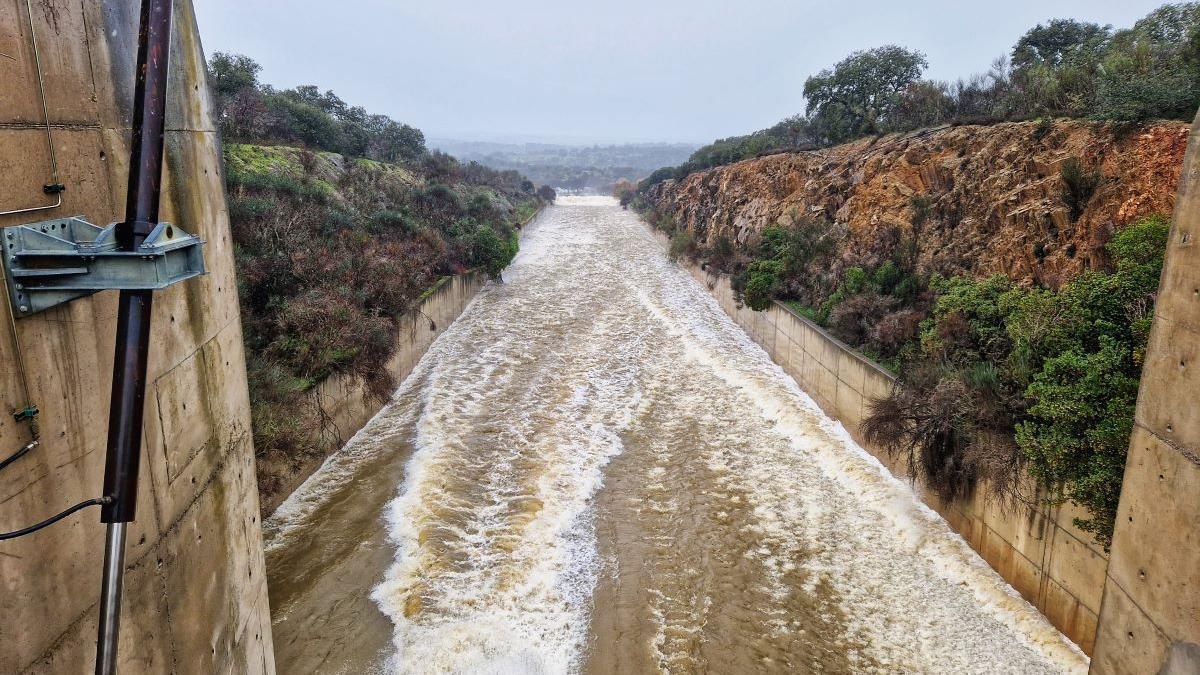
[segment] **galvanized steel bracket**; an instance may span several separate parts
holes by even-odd
[[[120,250],[115,237],[115,224],[101,228],[76,216],[4,228],[2,245],[6,283],[14,315],[24,317],[102,290],[156,290],[205,273],[201,240],[168,223],[158,223],[135,252]]]

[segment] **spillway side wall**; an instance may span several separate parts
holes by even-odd
[[[1200,673],[1200,393],[1200,167],[1200,115],[1196,116],[1185,158],[1143,373],[1114,532],[1093,673]]]
[[[274,668],[243,348],[231,238],[222,183],[219,140],[213,124],[202,51],[190,1],[178,0],[174,5],[161,218],[203,238],[208,274],[155,293],[146,393],[137,518],[129,530],[117,671],[124,673],[271,673]],[[124,217],[139,10],[137,2],[38,0],[0,2],[0,210],[55,203],[42,190],[52,174],[32,39],[36,36],[59,178],[66,187],[61,207],[0,217],[0,227],[77,215],[101,226]],[[0,311],[0,456],[7,457],[31,438],[31,426],[7,414],[30,403],[38,406],[41,445],[0,472],[0,530],[9,532],[101,494],[114,350],[117,293],[107,290],[9,323],[5,306]],[[92,508],[28,537],[0,543],[0,673],[90,673],[94,656],[105,528]]]
[[[395,351],[386,366],[397,384],[409,375],[436,338],[452,324],[487,281],[487,275],[481,272],[468,272],[448,278],[413,309],[405,313],[398,321]],[[369,421],[387,402],[371,395],[360,377],[340,374],[326,378],[311,390],[303,403],[321,423],[311,440],[312,446],[336,451]],[[268,495],[264,493],[262,505],[264,513],[270,513],[281,503],[321,465],[328,453],[314,453],[295,468],[288,471],[280,489]]]
[[[1090,655],[1093,650],[1109,558],[1088,534],[1075,528],[1071,520],[1079,514],[1071,506],[1049,507],[1008,506],[986,498],[988,491],[979,487],[969,500],[947,502],[916,485],[921,499],[939,513],[994,569],[1055,626]],[[860,427],[872,400],[886,396],[896,379],[887,371],[779,302],[759,313],[739,303],[728,275],[704,270],[697,263],[679,261],[716,298],[722,309],[760,345],[828,415],[840,421],[856,440],[898,477],[909,478],[904,462],[865,441]],[[669,237],[660,231],[650,230],[664,249],[669,249]]]

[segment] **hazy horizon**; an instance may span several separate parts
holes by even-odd
[[[803,80],[855,50],[892,43],[926,52],[931,63],[925,77],[948,81],[983,71],[1034,24],[1061,17],[1127,27],[1163,2],[1100,0],[1045,3],[1025,0],[986,6],[931,0],[900,4],[868,0],[848,14],[845,5],[774,0],[735,4],[710,0],[669,0],[649,6],[627,0],[570,9],[540,0],[515,0],[502,6],[471,6],[430,3],[396,6],[376,0],[340,3],[337,7],[311,1],[250,3],[216,0],[195,5],[206,54],[221,51],[244,53],[262,64],[261,81],[283,88],[311,83],[334,91],[346,101],[421,128],[430,138],[511,143],[533,142],[576,145],[661,142],[699,144],[760,129],[804,110]]]

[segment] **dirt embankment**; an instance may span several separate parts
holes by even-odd
[[[652,187],[646,197],[652,208],[692,232],[698,244],[709,245],[722,234],[734,243],[752,243],[762,228],[807,216],[844,226],[848,233],[839,247],[839,259],[846,265],[869,264],[899,236],[916,240],[918,268],[924,271],[981,276],[1000,272],[1015,280],[1056,286],[1082,271],[1105,264],[1104,246],[1116,230],[1142,216],[1172,211],[1190,126],[1181,122],[1165,122],[1131,128],[1091,122],[1065,120],[941,128],[859,141],[819,151],[778,154],[712,169]],[[1077,158],[1086,174],[1097,172],[1100,181],[1073,220],[1060,170],[1072,158]]]

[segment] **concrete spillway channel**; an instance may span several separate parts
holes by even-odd
[[[489,284],[428,352],[388,405],[265,523],[275,647],[280,672],[673,672],[893,672],[998,673],[1081,672],[1087,660],[976,556],[954,532],[829,418],[723,313],[704,288],[670,261],[635,216],[606,199],[567,198],[535,221],[503,283]]]

